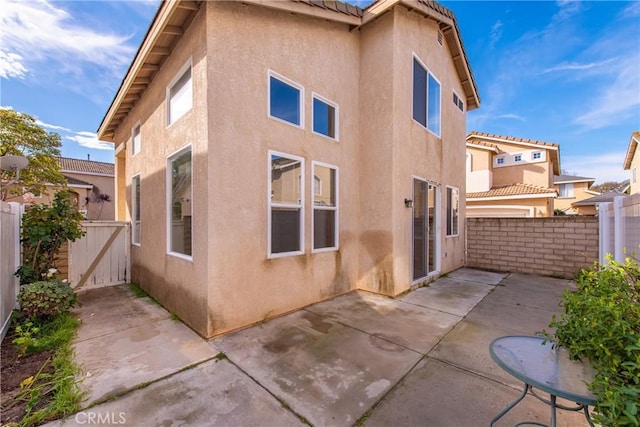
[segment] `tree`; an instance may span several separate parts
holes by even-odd
[[[618,182],[612,181],[608,181],[600,184],[594,185],[590,188],[590,190],[595,191],[602,193],[613,191],[617,191],[625,186],[625,182],[624,181]]]
[[[9,109],[1,108],[0,113],[0,156],[11,155],[20,155],[29,159],[29,165],[20,172],[20,185],[14,187],[3,185],[0,191],[0,200],[5,200],[10,191],[16,194],[32,193],[37,195],[45,192],[45,184],[66,185],[67,181],[60,171],[60,167],[57,159],[60,155],[61,139],[57,133],[45,131],[41,126],[37,125],[35,120],[32,116]],[[15,172],[2,170],[0,174],[0,182],[5,183],[15,179]]]

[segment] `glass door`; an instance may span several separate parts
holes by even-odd
[[[426,181],[415,178],[413,180],[413,225],[412,229],[413,273],[413,280],[415,281],[426,277],[431,273],[436,271],[437,265],[436,252],[437,206],[437,186]]]

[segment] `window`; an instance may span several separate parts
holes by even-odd
[[[632,171],[632,182],[635,183],[637,182],[637,168],[634,167]]]
[[[313,251],[332,250],[337,249],[338,245],[338,240],[337,236],[338,232],[337,224],[338,220],[338,189],[337,185],[338,177],[338,171],[336,167],[317,162],[313,162],[314,187],[315,187],[316,177],[319,181],[319,192],[315,192],[314,188],[313,209]]]
[[[533,152],[532,155],[532,160],[541,160],[542,158],[542,153],[538,151],[539,152]]]
[[[454,90],[453,95],[453,102],[459,110],[463,112],[464,110],[464,104],[462,100],[457,94]]]
[[[459,189],[451,187],[447,187],[447,217],[446,232],[447,236],[455,236],[459,234],[458,230],[459,216]]]
[[[314,195],[321,195],[322,193],[322,182],[320,178],[316,175],[314,175],[314,183],[313,181],[314,187]]]
[[[269,230],[268,239],[269,243],[268,252],[269,257],[292,255],[303,253],[303,215],[304,185],[298,185],[304,175],[304,159],[295,156],[269,151],[269,195],[268,199],[269,209]]]
[[[169,203],[168,208],[168,252],[173,254],[184,255],[190,258],[192,254],[192,162],[191,147],[188,146],[169,157],[167,168],[167,188],[169,192],[167,199]]]
[[[325,100],[314,94],[313,97],[313,132],[336,140],[338,139],[338,107],[335,103]]]
[[[174,80],[167,90],[168,103],[167,120],[167,125],[171,125],[189,111],[192,107],[193,100],[192,91],[192,80],[191,65],[190,62],[186,65],[186,69],[181,72],[176,80]]]
[[[413,78],[413,117],[416,121],[439,137],[440,135],[440,84],[430,72],[414,57]]]
[[[514,162],[522,162],[522,154],[517,154],[515,155],[514,156]]]
[[[282,77],[276,75],[270,71],[269,78],[269,116],[276,119],[299,127],[303,127],[303,91],[301,86]]]
[[[569,198],[573,197],[573,183],[569,183],[565,184],[560,184],[559,187],[559,197],[562,198]]]
[[[497,157],[496,160],[496,164],[501,165],[503,165],[505,160],[505,158],[501,156],[502,157]]]
[[[132,225],[132,243],[138,245],[140,244],[141,240],[141,231],[140,226],[141,226],[140,203],[140,175],[137,175],[132,178]]]
[[[141,147],[141,139],[140,128],[140,124],[137,124],[132,130],[132,155],[136,155],[140,151]]]

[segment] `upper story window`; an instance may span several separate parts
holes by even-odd
[[[313,93],[313,132],[338,141],[338,105],[323,98]]]
[[[167,105],[167,125],[171,125],[184,115],[192,108],[193,102],[192,75],[191,64],[190,61],[172,82],[167,89],[167,96],[168,100]]]
[[[558,191],[560,199],[561,198],[569,198],[574,197],[574,192],[573,183],[568,183],[564,184],[560,184],[559,187]]]
[[[137,124],[132,130],[132,152],[131,150],[132,155],[135,155],[140,152],[141,146],[141,139],[140,124]]]
[[[302,86],[272,72],[269,72],[269,116],[273,118],[298,127],[303,127],[303,90]]]
[[[415,56],[413,62],[413,119],[432,132],[437,136],[440,136],[441,120],[441,113],[440,109],[441,103],[441,90],[440,83]]]
[[[541,160],[542,158],[542,152],[538,151],[532,153],[532,160]]]
[[[514,157],[514,162],[522,162],[523,158],[522,160],[522,154],[515,154]]]
[[[464,103],[460,97],[459,97],[455,91],[453,91],[453,102],[456,106],[462,113],[464,110]]]
[[[504,156],[501,156],[496,158],[496,164],[499,165],[503,165],[505,163],[505,159]]]

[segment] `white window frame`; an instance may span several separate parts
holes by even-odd
[[[314,202],[315,194],[311,200],[312,210],[312,221],[311,244],[312,253],[318,253],[336,251],[339,249],[339,167],[334,165],[317,161],[312,161],[312,177],[316,177],[315,170],[316,166],[332,169],[335,171],[335,207],[323,206],[316,206]],[[335,245],[332,247],[321,248],[315,249],[314,234],[315,236],[315,210],[331,210],[335,212],[335,234],[334,239]]]
[[[541,160],[542,160],[542,152],[540,151],[533,151],[531,157],[532,161]],[[535,156],[537,155],[538,157]]]
[[[632,171],[632,182],[635,184],[637,181],[637,169],[635,166]]]
[[[558,193],[558,198],[563,199],[575,198],[574,193],[574,187],[573,183],[562,183],[564,184],[559,184]],[[561,192],[562,188],[569,189],[568,193],[570,193],[567,195],[562,195]]]
[[[193,228],[193,192],[194,174],[193,151],[192,144],[188,144],[167,156],[166,161],[166,231],[165,235],[167,240],[166,245],[166,251],[168,255],[189,261],[193,261],[193,248],[194,250],[193,239],[191,249],[192,255],[188,255],[171,250],[172,231],[171,227],[172,223],[172,191],[171,166],[171,162],[176,158],[188,151],[191,153],[191,192],[190,196],[192,209],[192,230]],[[196,235],[192,233],[192,238]]]
[[[439,138],[441,138],[442,130],[442,83],[431,71],[417,55],[416,53],[413,53],[412,58],[418,61],[427,74],[426,91],[427,89],[425,110],[426,114],[426,126],[414,119],[415,113],[413,110],[413,85],[415,80],[415,76],[413,73],[413,60],[412,63],[412,91],[411,96],[412,108],[412,120],[420,126]],[[439,133],[435,133],[432,129],[429,128],[429,79],[430,75],[438,84],[440,88],[438,101],[439,107],[438,124],[439,122]]]
[[[304,129],[305,123],[305,99],[304,86],[274,71],[269,69],[267,73],[267,109],[268,117],[279,122],[301,129]],[[271,112],[271,78],[274,78],[294,88],[299,90],[300,120],[300,125],[296,124],[272,115]]]
[[[134,181],[137,179],[140,187],[140,194],[141,192],[141,174],[139,173],[132,176],[131,197],[132,214],[131,217],[131,241],[132,245],[140,247],[141,246],[141,227],[136,224],[136,211],[140,214],[140,208],[139,203],[136,202]],[[139,233],[139,239],[136,243],[135,239],[136,233],[136,229]],[[140,217],[140,226],[142,222],[141,214]]]
[[[445,199],[446,201],[445,206],[446,211],[445,226],[445,237],[458,237],[460,228],[460,193],[459,188],[452,186],[447,185],[445,192]],[[450,234],[447,232],[449,231],[447,225],[450,219],[453,228],[453,211],[452,206],[449,206],[448,199],[448,193],[450,189],[452,192],[452,199],[454,190],[457,194],[458,201],[457,220],[457,228],[456,233]]]
[[[518,153],[513,155],[514,163],[522,163],[523,161],[523,155],[520,153]]]
[[[339,143],[339,108],[338,104],[312,91],[312,102],[311,106],[312,110],[312,120],[311,127],[312,133]],[[313,129],[314,123],[315,114],[314,101],[315,99],[334,108],[334,115],[335,113],[334,124],[335,128],[334,130],[335,136],[333,137],[317,132]]]
[[[132,128],[131,131],[131,155],[132,157],[139,153],[141,150],[141,124],[139,120]],[[136,129],[137,131],[137,145],[136,142]]]
[[[169,83],[166,88],[166,127],[169,127],[180,120],[183,117],[190,111],[193,109],[193,96],[194,92],[193,87],[193,83],[194,81],[193,76],[192,59],[190,58],[180,69]],[[173,121],[171,121],[172,118],[171,113],[171,91],[178,81],[183,77],[187,70],[190,70],[191,76],[190,75],[191,93],[191,100],[189,108],[181,115],[178,117],[173,118]]]
[[[305,169],[304,158],[299,156],[273,150],[268,150],[267,165],[267,180],[268,184],[267,199],[267,258],[270,259],[301,255],[305,253],[304,230],[305,232],[305,186],[301,184],[300,193],[300,199],[297,204],[272,203],[272,156],[284,157],[293,160],[299,161],[301,165],[300,172],[301,177],[300,182],[304,183]],[[272,253],[272,207],[296,208],[300,210],[300,228],[299,232],[300,250],[286,252]]]
[[[499,166],[502,166],[506,164],[506,159],[504,155],[500,155],[502,156],[496,156],[495,159],[495,164]],[[502,160],[502,162],[499,161]]]

